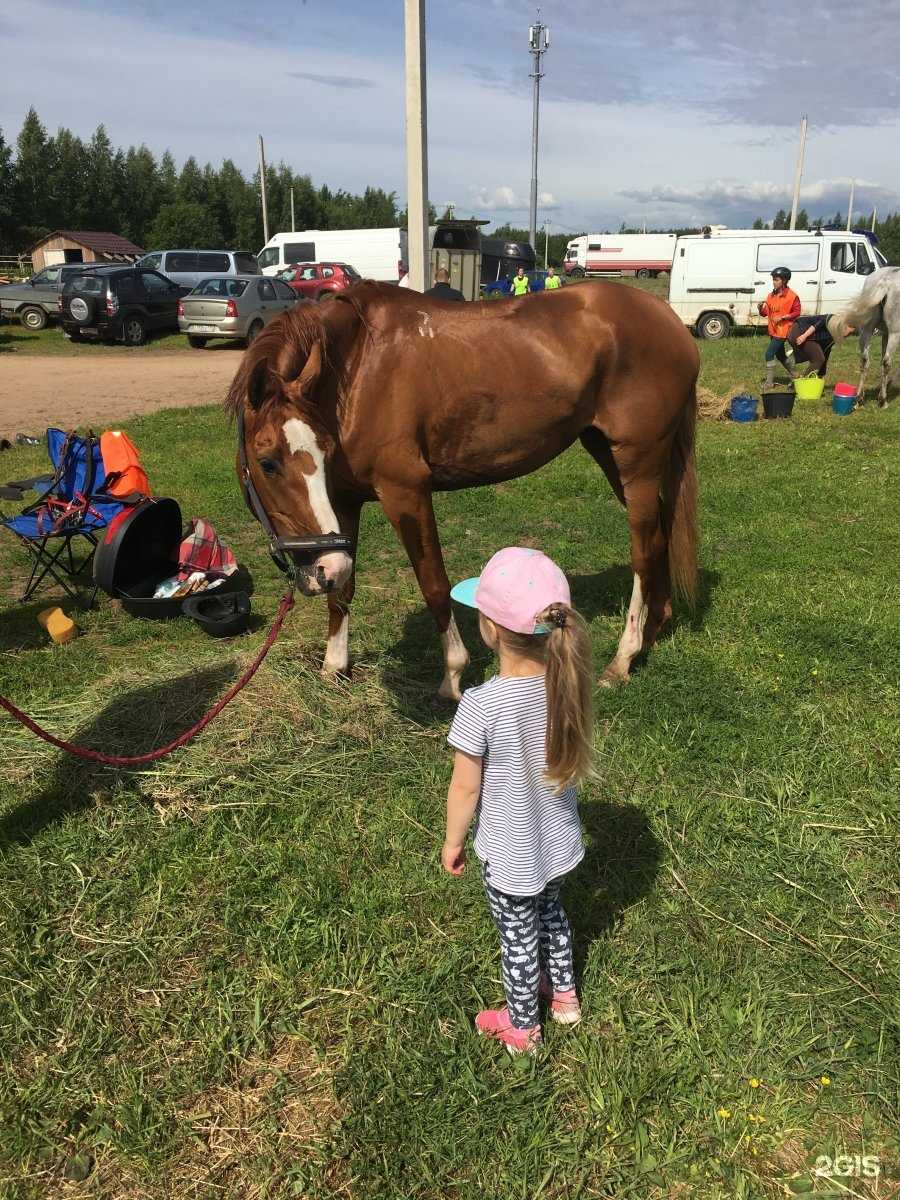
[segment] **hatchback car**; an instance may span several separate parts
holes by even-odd
[[[256,275],[261,274],[255,255],[249,252],[224,250],[195,250],[182,250],[151,251],[138,260],[137,266],[159,271],[168,278],[190,290],[212,275]]]
[[[351,265],[342,263],[320,262],[293,264],[279,273],[277,277],[289,285],[298,295],[317,301],[324,299],[334,292],[341,291],[360,281],[360,275]]]
[[[102,340],[119,340],[134,346],[143,344],[151,331],[178,330],[178,302],[183,290],[158,272],[120,266],[100,268],[76,276],[65,284],[58,297],[58,312],[60,325],[70,340],[77,341],[92,338]]]
[[[202,349],[213,338],[242,339],[248,346],[269,322],[302,302],[291,288],[279,280],[258,275],[224,276],[206,278],[178,303],[178,323],[192,347]]]

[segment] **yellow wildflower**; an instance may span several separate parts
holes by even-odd
[[[731,1111],[725,1108],[720,1108],[717,1110],[717,1114],[721,1119],[726,1120],[730,1118],[732,1114]]]
[[[820,1082],[823,1087],[830,1086],[831,1082],[830,1076],[825,1075],[820,1076]]]
[[[760,1079],[755,1077],[751,1077],[748,1082],[749,1082],[749,1086],[753,1089],[759,1088],[761,1083]]]

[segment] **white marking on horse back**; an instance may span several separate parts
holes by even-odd
[[[328,495],[326,481],[324,453],[318,444],[313,430],[307,423],[297,418],[292,418],[284,423],[283,430],[285,438],[292,454],[307,453],[314,463],[314,470],[305,477],[310,506],[322,533],[339,533],[339,525]]]
[[[423,319],[419,327],[418,332],[421,337],[427,336],[433,339],[435,335],[434,329],[431,325],[431,318],[430,314],[422,310],[416,310]]]

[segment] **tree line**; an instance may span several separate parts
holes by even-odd
[[[256,251],[264,244],[258,170],[250,179],[228,158],[217,169],[208,163],[202,167],[192,155],[178,168],[168,150],[157,158],[146,145],[114,148],[102,123],[87,142],[65,127],[50,137],[33,107],[28,113],[13,146],[7,143],[0,128],[0,254],[21,254],[48,233],[59,228],[112,231],[146,249],[179,245],[202,248],[231,247]],[[291,188],[297,229],[329,229],[397,226],[405,222],[394,193],[368,186],[361,195],[314,185],[309,174],[299,175],[284,163],[266,166],[267,206],[270,232],[291,230]]]
[[[228,158],[217,168],[209,163],[201,167],[193,155],[179,169],[168,150],[158,158],[146,145],[114,148],[102,123],[86,141],[65,127],[50,137],[34,108],[30,108],[14,144],[8,144],[0,128],[0,254],[21,254],[48,233],[59,228],[102,230],[118,233],[145,249],[186,245],[200,248],[229,247],[257,251],[263,243],[259,171],[249,178]],[[368,186],[361,195],[317,185],[282,162],[266,167],[266,189],[270,232],[291,229],[291,192],[293,188],[296,229],[334,229],[405,226],[407,213],[399,210],[395,193]],[[887,213],[874,227],[882,249],[890,262],[900,262],[900,215]],[[548,259],[559,267],[574,232],[549,235]],[[840,213],[829,219],[819,216],[812,220],[804,208],[798,215],[798,229],[846,224]],[[504,224],[489,236],[528,242],[528,231]],[[758,217],[752,227],[786,229],[790,220],[782,208],[768,224]],[[544,263],[545,237],[539,231],[535,251],[539,263]],[[700,231],[680,228],[650,232],[684,233]],[[618,233],[641,233],[623,223]],[[859,223],[867,229],[871,224],[871,215]],[[431,224],[438,218],[430,206]]]

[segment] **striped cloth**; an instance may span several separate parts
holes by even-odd
[[[179,547],[178,554],[179,569],[176,578],[183,581],[196,572],[213,572],[227,576],[237,570],[237,563],[233,553],[226,543],[221,540],[211,523],[201,518],[194,518],[191,523]]]
[[[544,676],[497,677],[464,693],[447,738],[451,747],[483,760],[482,789],[476,817],[475,852],[480,860],[489,864],[491,887],[512,896],[533,896],[541,893],[549,882],[573,869],[584,855],[575,788],[571,787],[556,796],[544,783],[546,728],[546,693]]]

